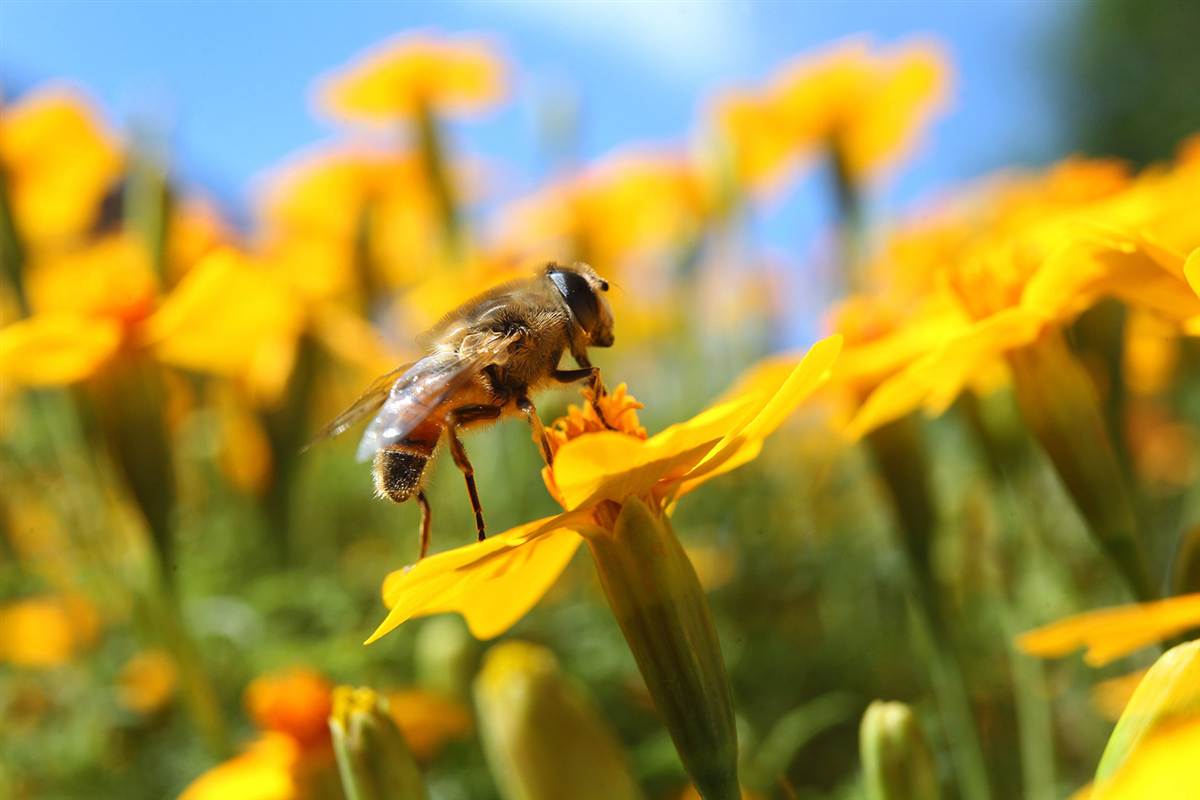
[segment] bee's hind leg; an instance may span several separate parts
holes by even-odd
[[[500,407],[488,405],[474,405],[456,409],[447,416],[447,436],[453,461],[463,473],[476,522],[478,541],[483,541],[486,537],[485,525],[480,501],[474,477],[474,471],[461,441],[458,436],[458,429],[463,425],[472,421],[497,418],[501,412]]]
[[[419,490],[415,496],[420,508],[419,549],[419,560],[424,558],[427,554],[430,542],[431,516],[430,506],[423,490]]]

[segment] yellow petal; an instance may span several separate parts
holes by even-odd
[[[71,314],[39,314],[0,329],[0,377],[18,384],[34,386],[64,385],[82,380],[92,375],[102,364],[116,353],[121,341],[121,328],[115,321],[103,318],[92,318]]]
[[[818,388],[827,381],[842,346],[842,336],[835,335],[826,338],[813,345],[805,356],[775,393],[767,398],[766,402],[734,429],[729,431],[695,468],[689,471],[687,478],[692,482],[705,475],[711,477],[729,470],[722,467],[727,461],[736,460],[738,464],[744,463],[757,454],[763,440],[773,432]],[[749,452],[754,452],[748,459],[745,455]],[[739,451],[743,457],[738,459]]]
[[[365,643],[370,644],[412,617],[454,611],[463,615],[472,633],[479,639],[495,638],[512,626],[539,601],[565,568],[582,540],[570,527],[587,523],[586,516],[565,514],[535,521],[488,538],[484,541],[431,556],[387,576],[383,586],[383,596],[390,613]]]
[[[1150,669],[1135,691],[1109,741],[1096,774],[1093,798],[1200,797],[1200,770],[1196,769],[1195,757],[1200,751],[1200,640],[1175,647],[1161,656]]]
[[[1070,617],[1021,635],[1017,640],[1018,646],[1030,654],[1045,657],[1059,657],[1086,646],[1085,661],[1093,666],[1101,666],[1141,648],[1196,627],[1200,627],[1200,593],[1179,596],[1160,601],[1101,609]]]
[[[885,424],[900,418],[923,406],[932,412],[944,411],[979,371],[993,366],[996,359],[1009,350],[1032,342],[1045,326],[1045,320],[1023,309],[1015,308],[1001,311],[979,322],[952,338],[935,351],[920,358],[902,372],[884,382],[869,397],[847,427],[846,432],[850,438],[856,439]]]
[[[207,257],[184,277],[144,326],[143,343],[154,346],[161,360],[184,368],[230,376],[248,376],[256,368],[269,369],[279,362],[280,354],[286,355],[298,334],[302,323],[301,310],[290,293],[269,273],[248,262],[232,250],[224,249]]]
[[[342,70],[322,80],[317,90],[319,104],[333,117],[352,121],[385,122],[415,115],[424,104],[438,112],[463,114],[487,108],[501,99],[505,93],[503,61],[488,43],[479,39],[443,37],[427,34],[394,39],[368,51]]]
[[[214,767],[197,778],[180,795],[179,800],[225,800],[232,797],[241,800],[298,800],[302,796],[296,777],[296,772],[301,760],[300,749],[293,739],[283,734],[266,734],[254,742],[244,753]]]
[[[1195,293],[1200,297],[1200,247],[1190,253],[1185,261],[1184,273],[1189,284]]]

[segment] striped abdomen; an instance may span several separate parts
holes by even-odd
[[[388,448],[380,450],[375,454],[373,471],[376,493],[382,498],[386,498],[401,504],[413,496],[421,489],[423,475],[437,443],[437,437],[431,441],[407,439]]]

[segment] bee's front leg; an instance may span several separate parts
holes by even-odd
[[[598,418],[608,430],[618,430],[608,422],[598,401],[606,392],[601,376],[599,368],[591,365],[577,369],[561,370],[555,370],[552,376],[558,381],[564,384],[587,380],[592,397],[591,404]]]

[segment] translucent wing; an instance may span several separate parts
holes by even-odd
[[[357,457],[359,461],[367,461],[379,450],[402,440],[428,417],[450,395],[486,366],[505,363],[508,359],[509,347],[520,340],[521,333],[508,334],[492,331],[466,335],[456,349],[434,353],[413,364],[392,386],[378,414],[365,431],[358,448]]]
[[[392,387],[400,377],[415,364],[409,363],[401,366],[375,379],[367,390],[350,406],[335,418],[319,432],[312,439],[302,450],[306,450],[321,441],[340,435],[361,419],[377,411],[385,402]]]

